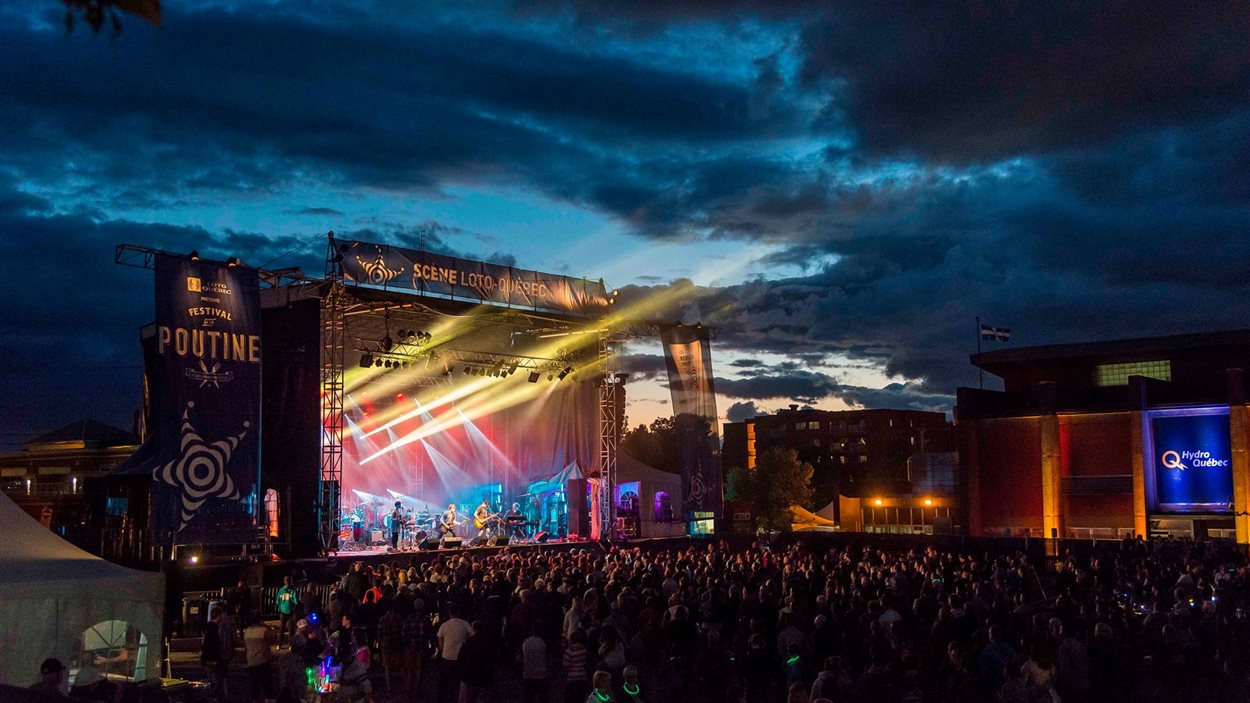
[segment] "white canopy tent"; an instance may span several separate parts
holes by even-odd
[[[616,500],[619,508],[626,492],[634,493],[638,502],[639,537],[660,537],[683,536],[687,534],[687,526],[682,515],[682,483],[679,475],[657,469],[638,460],[623,451],[617,454],[617,493]]]
[[[163,632],[164,575],[125,568],[85,552],[49,531],[4,495],[0,493],[0,522],[5,536],[0,541],[0,628],[0,683],[23,686],[38,680],[40,662],[54,656],[80,676],[78,683],[105,673],[145,679],[160,674],[155,664]],[[115,663],[98,666],[91,665],[97,656],[112,658]],[[80,661],[89,671],[77,671]]]

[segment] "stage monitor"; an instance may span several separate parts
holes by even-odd
[[[1147,414],[1150,439],[1146,466],[1149,478],[1153,478],[1153,498],[1150,502],[1155,509],[1166,512],[1228,512],[1232,507],[1232,459],[1228,409],[1224,407],[1158,411]]]

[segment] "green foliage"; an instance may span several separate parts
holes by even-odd
[[[800,462],[795,450],[775,447],[759,457],[756,468],[746,471],[732,468],[728,480],[730,490],[736,498],[753,502],[753,512],[759,527],[766,529],[788,530],[792,519],[790,506],[809,504],[813,495],[810,483],[813,473],[811,464]]]
[[[649,425],[640,425],[625,432],[620,445],[621,449],[636,459],[655,468],[674,473],[678,471],[678,460],[677,441],[673,417],[659,417]]]

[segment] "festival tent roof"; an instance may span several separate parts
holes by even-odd
[[[56,657],[69,666],[86,631],[99,624],[115,620],[127,621],[145,635],[149,642],[161,642],[164,601],[164,575],[125,568],[85,552],[49,531],[4,495],[0,493],[0,523],[4,528],[4,537],[0,541],[0,683],[27,685],[38,679],[39,665],[45,658]]]
[[[675,486],[677,491],[680,491],[681,483],[680,475],[655,468],[639,460],[624,452],[618,452],[617,457],[617,473],[616,480],[618,484],[644,480],[659,485],[669,487]]]
[[[567,465],[559,472],[548,479],[531,483],[528,489],[529,494],[540,495],[565,489],[568,480],[585,478],[576,461]]]
[[[795,531],[814,531],[831,530],[836,529],[837,525],[833,520],[811,512],[798,505],[794,505],[790,507],[792,514],[792,529]],[[823,508],[821,512],[826,511]]]

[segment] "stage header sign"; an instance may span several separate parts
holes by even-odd
[[[1227,412],[1185,415],[1153,416],[1151,424],[1157,503],[1163,510],[1227,510],[1232,500],[1232,482],[1229,416]]]
[[[423,251],[353,240],[335,240],[346,278],[356,283],[385,288],[403,289],[454,299],[586,315],[602,313],[608,306],[607,292],[602,283],[587,280],[465,259]]]

